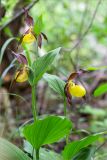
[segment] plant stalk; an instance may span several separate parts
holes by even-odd
[[[34,120],[35,123],[37,119],[37,112],[36,99],[36,92],[35,85],[33,85],[32,88],[32,109]],[[36,153],[34,152],[36,155],[36,160],[39,160],[39,149],[34,151],[36,151]],[[33,157],[34,159],[34,156]]]
[[[39,160],[39,149],[37,149],[36,152],[36,160]]]
[[[35,89],[36,85],[33,85],[32,88],[32,109],[34,120],[35,123],[37,119],[37,106],[36,103],[37,105],[36,100],[36,87]],[[39,160],[39,149],[35,150],[34,149],[35,156],[33,156],[33,159],[36,155],[36,160]],[[36,48],[36,52],[38,55],[38,40],[37,38]]]
[[[66,106],[67,108],[66,98],[64,94],[64,115],[67,119],[67,111]]]
[[[35,86],[32,86],[32,111],[34,119],[35,122],[37,118],[37,113],[36,100],[36,91]]]
[[[65,94],[64,96],[64,115],[66,119],[67,117],[67,104]],[[70,143],[69,142],[69,135],[67,135],[66,138],[66,144]]]

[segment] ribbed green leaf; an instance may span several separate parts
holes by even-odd
[[[40,148],[40,152],[39,150],[40,156],[40,160],[62,160],[62,159],[61,155],[58,154],[54,152],[44,148]],[[24,144],[24,149],[26,152],[31,154],[32,156],[33,148],[29,142],[25,141]],[[36,156],[35,159],[36,160]]]
[[[53,90],[59,94],[64,97],[64,88],[66,83],[58,77],[54,75],[48,74],[46,74],[48,73],[44,74],[43,78],[47,81],[49,85]]]
[[[96,88],[95,92],[94,90],[94,95],[95,97],[103,95],[105,93],[107,93],[107,83],[103,83],[105,84],[102,84]]]
[[[2,138],[0,138],[0,160],[31,160],[28,156],[17,147],[11,143]]]
[[[46,117],[46,118],[42,120],[38,120],[34,123],[25,127],[23,131],[25,137],[32,145],[35,149],[39,149],[42,146],[46,144],[50,144],[55,142],[59,140],[65,136],[69,133],[72,126],[72,123],[68,120],[65,118],[60,117],[56,116],[50,116]]]
[[[38,82],[46,71],[47,71],[48,68],[52,63],[58,53],[60,52],[61,48],[61,47],[56,49],[52,51],[51,51],[47,54],[41,57],[34,61],[32,68],[33,68],[34,72],[34,84]]]
[[[98,139],[101,134],[105,134],[103,132],[102,133],[91,135],[87,137],[80,140],[75,141],[68,144],[65,148],[62,154],[63,154],[64,160],[70,160],[82,149],[90,145],[94,142],[98,140]]]
[[[15,40],[17,38],[12,37],[14,38],[9,38],[3,45],[0,52],[0,64],[1,64],[3,56],[5,52],[5,50],[11,41]]]
[[[85,148],[80,150],[80,152],[76,154],[76,156],[72,159],[75,160],[92,160],[92,158],[95,152],[95,147],[89,146]]]

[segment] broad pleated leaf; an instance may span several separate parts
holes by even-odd
[[[38,120],[34,123],[25,127],[23,131],[25,137],[32,145],[35,149],[39,149],[42,146],[46,144],[50,144],[55,142],[59,140],[65,136],[69,133],[72,126],[72,123],[68,120],[65,118],[60,117],[56,116],[49,116],[44,119],[40,120]]]
[[[49,150],[44,148],[40,148],[40,152],[39,150],[40,156],[40,160],[63,160],[61,155]],[[24,144],[24,150],[31,155],[32,155],[33,149],[33,148],[29,142],[25,141]],[[35,159],[36,160],[36,156]]]
[[[43,78],[46,80],[51,88],[60,95],[64,97],[64,88],[66,83],[58,77],[54,75],[49,74],[45,73],[47,74],[44,74]]]
[[[43,148],[41,148],[40,151],[40,160],[63,160],[61,156],[61,155],[58,154],[52,151],[47,150]],[[36,159],[35,158],[35,160],[36,160]]]
[[[41,57],[34,61],[32,68],[33,68],[34,72],[34,84],[38,82],[46,71],[47,71],[48,68],[52,63],[58,53],[60,52],[61,48],[58,48],[54,50],[49,52],[49,53]]]
[[[76,156],[72,159],[75,160],[91,160],[95,152],[95,147],[89,146],[85,148],[80,150],[80,152],[76,154]]]
[[[95,92],[94,90],[94,95],[95,97],[103,95],[105,93],[107,93],[107,83],[103,83],[105,84],[102,84],[96,88]]]
[[[80,140],[75,141],[68,144],[65,148],[62,154],[63,154],[64,160],[70,160],[82,149],[90,145],[94,142],[97,141],[100,135],[104,133],[100,133],[98,134],[91,135],[87,137]]]
[[[0,160],[31,160],[28,156],[17,147],[11,143],[6,140],[2,138],[0,138]]]

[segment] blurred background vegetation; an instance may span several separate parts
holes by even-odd
[[[37,17],[42,14],[43,22],[43,32],[47,35],[48,39],[48,43],[44,41],[43,44],[43,48],[39,52],[40,55],[44,55],[48,51],[58,47],[63,47],[63,50],[59,58],[51,68],[50,66],[49,73],[56,74],[65,80],[66,80],[70,73],[76,70],[82,69],[86,69],[90,67],[98,67],[107,65],[107,0],[101,0],[99,4],[99,0],[45,0],[41,0],[36,3],[33,6],[30,10],[30,14],[34,19],[36,23]],[[73,104],[70,108],[68,105],[68,111],[71,111],[70,118],[74,121],[75,125],[74,128],[81,130],[86,130],[90,133],[95,133],[99,131],[103,131],[107,130],[107,95],[106,93],[100,96],[96,97],[93,96],[93,92],[99,85],[107,82],[107,69],[103,68],[101,70],[89,72],[90,73],[86,74],[80,79],[85,86],[87,90],[87,100],[85,101],[78,99],[73,99]],[[20,126],[24,122],[28,119],[32,117],[31,110],[30,97],[31,99],[30,89],[27,83],[21,84],[16,84],[9,90],[10,83],[14,73],[14,69],[12,69],[3,77],[3,81],[0,90],[0,111],[1,115],[0,118],[1,120],[0,125],[1,135],[4,134],[4,136],[9,138],[13,141],[19,145],[21,141],[16,133],[16,128]],[[0,37],[0,45],[2,46],[6,41],[8,39],[12,37],[20,37],[26,27],[23,24],[24,18],[22,13],[22,8],[28,6],[34,2],[31,0],[2,0],[0,8],[0,28],[1,32]],[[38,103],[40,114],[45,114],[52,113],[63,114],[63,105],[61,99],[55,93],[50,90],[45,82],[41,79],[38,89],[37,98],[38,96]],[[9,52],[7,48],[3,57],[2,63],[0,65],[0,77],[3,72],[9,65],[13,59],[12,55]],[[107,160],[107,144],[104,144],[100,151],[96,153],[97,155],[95,160]],[[16,50],[16,42],[10,42],[8,46],[11,50]],[[9,95],[10,92],[22,96],[26,99],[26,103],[18,96]],[[35,52],[35,44],[31,48],[31,52]],[[73,140],[78,138],[74,133]],[[73,48],[78,41],[79,41],[79,45]],[[17,18],[13,16],[20,14]],[[59,151],[61,146],[55,150]],[[104,139],[101,139],[101,143],[103,143]],[[78,135],[82,137],[82,134]],[[12,21],[13,17],[15,19]],[[84,35],[85,31],[87,33]]]

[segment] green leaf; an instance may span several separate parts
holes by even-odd
[[[40,156],[40,160],[62,160],[62,156],[61,155],[49,150],[44,148],[40,148],[40,152],[39,150]],[[33,150],[33,148],[31,144],[29,142],[25,141],[24,144],[24,150],[28,153],[32,154]],[[36,160],[36,156],[35,159]]]
[[[60,95],[64,97],[65,96],[64,92],[64,88],[66,83],[58,77],[56,75],[46,74],[48,73],[44,74],[43,78],[46,80],[51,88]]]
[[[47,70],[50,65],[51,65],[55,58],[59,53],[61,49],[61,47],[60,47],[56,49],[51,51],[47,54],[41,57],[34,61],[32,68],[33,68],[34,72],[34,84],[35,84],[40,80],[43,75]]]
[[[94,94],[95,97],[103,95],[105,93],[107,93],[107,83],[103,83],[105,84],[102,84],[95,89]]]
[[[104,132],[92,135],[89,136],[80,140],[75,141],[70,143],[67,145],[66,146],[62,154],[63,154],[64,160],[72,160],[70,159],[74,158],[75,155],[82,149],[90,145],[94,142],[98,140],[98,139],[101,134],[105,134],[103,133]]]
[[[14,37],[12,38],[10,38],[7,40],[6,41],[3,45],[0,52],[0,65],[2,62],[3,56],[7,47],[11,41],[15,40],[17,38]]]
[[[81,149],[79,153],[77,153],[75,157],[74,156],[73,160],[91,160],[95,152],[95,147],[89,146],[88,147]]]
[[[46,118],[42,120],[38,120],[34,123],[30,125],[25,126],[24,130],[23,131],[25,137],[32,145],[35,149],[39,149],[42,146],[46,144],[50,144],[55,142],[59,140],[65,136],[69,133],[72,126],[72,123],[68,120],[65,118],[60,117],[56,116],[50,116],[46,117]]]
[[[103,69],[107,69],[107,66],[102,66],[100,67],[91,67],[87,68],[87,70],[92,71],[100,70]]]
[[[40,15],[37,20],[37,21],[34,26],[34,32],[38,35],[42,32],[43,24],[43,20],[42,15]]]
[[[61,155],[58,154],[52,151],[48,150],[44,149],[46,148],[41,148],[40,151],[40,160],[62,160],[62,159]]]
[[[29,68],[29,73],[28,80],[31,86],[33,85],[34,74],[31,68]]]
[[[30,160],[30,158],[23,152],[17,147],[11,143],[6,140],[2,138],[0,138],[0,160]]]

